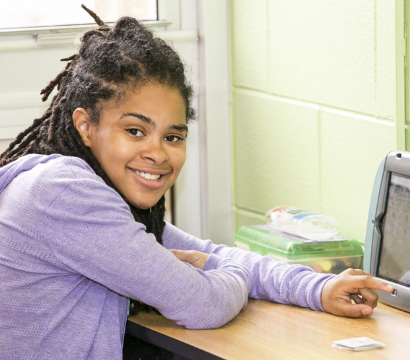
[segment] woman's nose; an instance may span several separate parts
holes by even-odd
[[[141,156],[143,159],[155,164],[160,164],[167,160],[168,160],[168,155],[165,148],[164,147],[162,141],[157,140],[154,140],[146,142],[145,147],[141,153]]]

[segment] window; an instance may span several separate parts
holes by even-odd
[[[158,20],[158,8],[156,0],[35,0],[17,0],[13,1],[0,1],[0,29],[7,29],[25,28],[40,27],[49,27],[86,24],[94,23],[91,17],[81,8],[81,4],[83,4],[96,13],[103,21],[108,23],[116,21],[120,16],[132,16],[142,20]]]

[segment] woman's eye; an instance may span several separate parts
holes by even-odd
[[[169,142],[180,142],[184,140],[182,137],[173,135],[169,135],[171,136],[166,136],[164,139]]]
[[[143,132],[141,130],[132,128],[133,129],[127,129],[126,131],[130,133],[131,135],[139,137],[142,136],[144,136]]]

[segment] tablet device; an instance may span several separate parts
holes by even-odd
[[[368,272],[373,276],[395,287],[393,293],[378,291],[380,301],[387,304],[405,311],[410,312],[410,152],[390,152],[382,161],[377,172],[373,188],[369,211],[364,256],[364,270]]]

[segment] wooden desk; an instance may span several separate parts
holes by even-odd
[[[390,307],[380,303],[371,317],[356,319],[344,318],[317,311],[286,305],[275,304],[259,300],[250,300],[248,306],[239,313],[237,317],[223,327],[213,330],[187,330],[162,316],[152,313],[141,313],[136,316],[130,316],[127,326],[127,333],[133,336],[188,357],[195,359],[233,359],[237,360],[268,359],[386,359],[410,359],[410,314]],[[363,336],[385,343],[386,348],[359,352],[336,349],[331,347],[332,341]],[[199,349],[196,355],[191,351]]]

